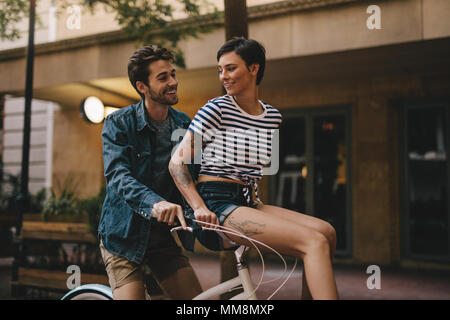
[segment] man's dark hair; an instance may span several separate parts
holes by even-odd
[[[142,82],[149,86],[148,82],[148,78],[150,73],[149,66],[152,62],[157,61],[162,59],[167,60],[173,63],[174,61],[174,57],[172,53],[166,49],[154,45],[150,46],[146,46],[137,50],[133,54],[130,58],[128,64],[128,73],[129,79],[132,85],[141,97],[144,98],[137,88],[136,84],[137,80]]]
[[[257,75],[256,84],[259,85],[263,77],[265,68],[265,48],[259,43],[255,40],[250,39],[246,39],[242,37],[235,37],[224,44],[219,50],[217,54],[217,62],[223,54],[234,51],[243,59],[248,67],[253,64],[259,64],[259,70]]]

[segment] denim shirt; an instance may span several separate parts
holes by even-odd
[[[151,188],[149,179],[152,169],[151,159],[152,155],[151,146],[155,133],[150,129],[148,117],[143,100],[135,104],[127,107],[110,114],[105,120],[102,132],[103,148],[104,173],[106,180],[106,196],[103,206],[98,231],[100,237],[106,250],[112,253],[126,258],[131,261],[138,263],[143,261],[151,231],[150,224],[151,212],[154,204],[165,199],[160,195],[156,194]],[[169,114],[174,121],[175,129],[186,129],[190,123],[190,118],[184,113],[169,106]],[[193,250],[194,237],[184,230],[178,233],[181,241],[186,249]],[[176,141],[172,141],[173,147],[182,139],[183,135],[179,134]],[[195,179],[195,167],[190,167],[191,173]]]

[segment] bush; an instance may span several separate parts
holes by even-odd
[[[20,195],[20,175],[15,175],[7,173],[4,173],[4,176],[0,183],[0,212],[15,213],[17,212],[19,203],[18,204],[18,199]],[[35,194],[28,193],[29,205],[28,211],[32,213],[42,212],[44,205],[46,197],[46,188],[42,188]]]
[[[51,197],[44,202],[42,213],[42,217],[45,222],[50,217],[57,217],[62,219],[67,216],[72,216],[80,215],[80,211],[78,207],[77,199],[76,194],[77,184],[75,183],[73,177],[67,177],[62,186],[58,180],[56,185],[58,192],[53,189],[51,191]]]

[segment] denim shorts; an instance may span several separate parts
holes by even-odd
[[[240,184],[236,183],[217,181],[205,181],[197,184],[197,189],[208,209],[216,214],[219,220],[220,225],[222,225],[227,217],[237,208],[243,206],[255,208],[255,206],[247,201],[244,195],[244,186]]]
[[[250,204],[244,195],[244,190],[245,186],[237,183],[217,181],[208,181],[198,183],[196,187],[198,192],[208,209],[217,215],[220,225],[222,225],[227,217],[236,209],[243,206],[255,208],[254,204]],[[238,247],[226,248],[223,247],[222,238],[215,231],[203,230],[193,221],[192,225],[194,228],[194,235],[200,243],[209,249],[215,251],[230,250],[234,250]],[[185,211],[185,216],[190,220],[195,219],[192,208],[188,207]]]

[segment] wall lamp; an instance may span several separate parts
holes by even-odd
[[[101,123],[104,119],[107,116],[115,111],[119,110],[119,108],[111,106],[104,106],[103,102],[98,98],[94,96],[90,96],[84,99],[83,99],[80,105],[80,109],[82,118],[86,120],[86,121],[90,123],[97,124]]]

